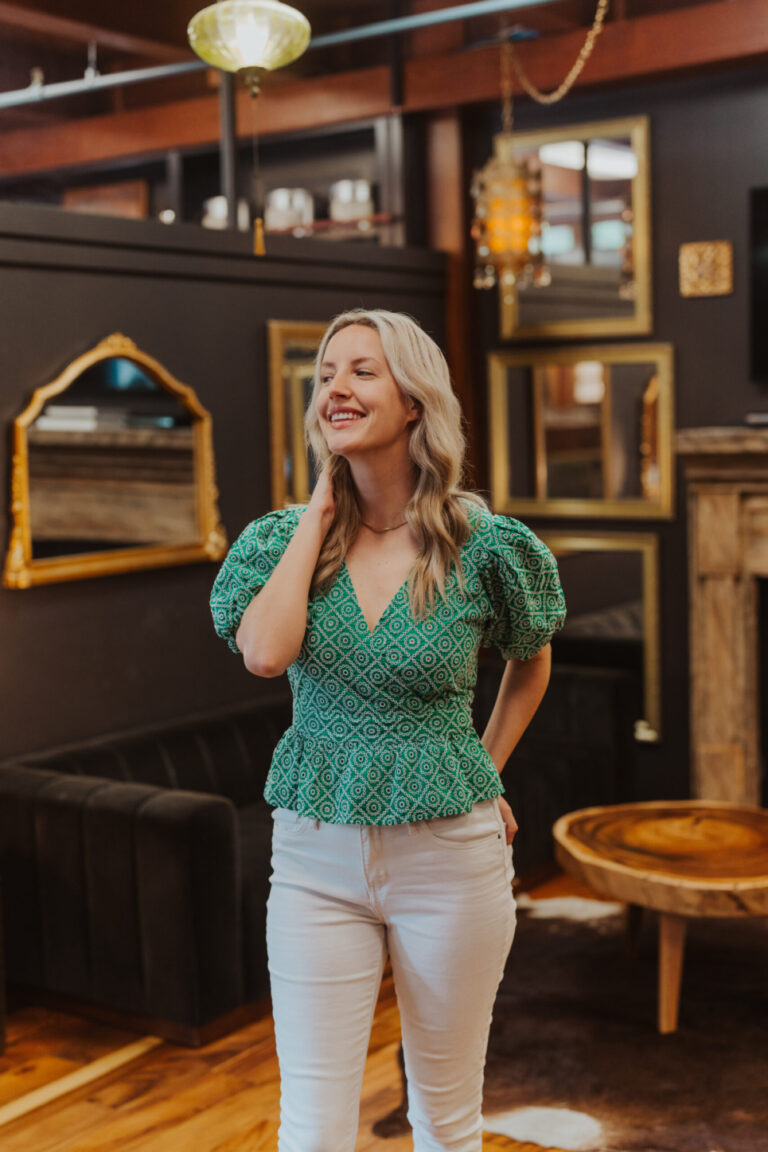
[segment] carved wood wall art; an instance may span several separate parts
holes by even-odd
[[[681,245],[679,251],[679,276],[680,294],[684,297],[703,297],[727,295],[733,293],[733,253],[732,244],[728,241],[713,241],[700,243],[686,243]]]

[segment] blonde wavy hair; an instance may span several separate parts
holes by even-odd
[[[316,407],[316,398],[321,387],[320,370],[329,340],[343,328],[357,324],[377,331],[389,369],[403,395],[412,399],[420,409],[419,417],[409,425],[409,453],[417,475],[415,490],[405,510],[405,517],[420,545],[407,585],[413,618],[422,619],[433,611],[438,596],[444,598],[446,583],[455,565],[460,586],[464,586],[459,551],[473,530],[473,519],[464,501],[483,509],[488,506],[478,494],[460,488],[466,445],[459,402],[452,389],[448,366],[440,349],[414,319],[405,314],[382,310],[353,309],[336,316],[325,332],[316,357],[313,392],[305,417],[305,436],[319,467],[329,464],[337,511],[321,549],[312,582],[312,590],[324,590],[331,586],[360,527],[361,515],[354,482],[347,458],[329,452]]]

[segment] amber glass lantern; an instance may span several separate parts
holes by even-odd
[[[542,216],[541,166],[537,158],[530,161],[515,155],[515,138],[512,130],[513,116],[510,66],[511,50],[509,39],[504,37],[501,54],[502,132],[493,137],[493,154],[481,170],[474,172],[470,191],[474,201],[474,216],[470,230],[475,246],[474,287],[480,289],[490,289],[498,285],[509,315],[516,321],[519,286],[544,286],[550,282],[550,274],[544,262],[541,244]]]
[[[514,153],[514,135],[503,132],[493,138],[494,153],[483,168],[474,174],[471,190],[475,205],[471,234],[475,244],[474,287],[488,290],[496,285],[512,305],[516,305],[518,286],[542,286],[549,282],[550,276],[543,259],[541,244],[542,201],[540,167],[535,169],[525,161],[516,159]]]

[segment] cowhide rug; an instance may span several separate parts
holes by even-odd
[[[542,1146],[589,1152],[768,1152],[768,919],[689,920],[684,964],[679,1029],[664,1037],[657,1032],[657,918],[647,912],[634,955],[627,948],[623,907],[574,897],[535,901],[519,897],[517,933],[495,1008],[487,1062],[484,1107],[484,1130]]]

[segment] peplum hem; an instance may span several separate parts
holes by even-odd
[[[504,790],[496,767],[474,729],[437,738],[426,735],[412,741],[384,736],[377,742],[351,737],[342,742],[309,734],[293,726],[284,733],[276,747],[263,794],[270,804],[325,822],[338,824],[391,825],[469,812],[476,802],[502,794]]]

